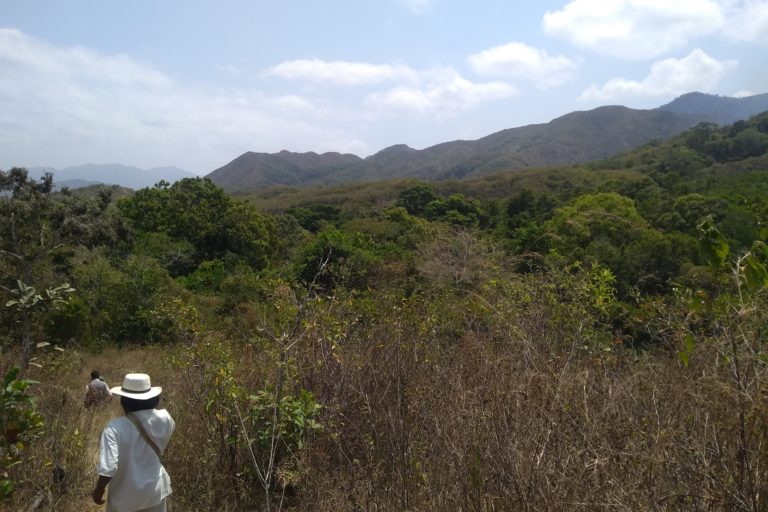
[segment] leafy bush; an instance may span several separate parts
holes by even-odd
[[[0,439],[0,468],[2,472],[0,476],[0,500],[7,499],[13,493],[15,485],[12,475],[14,466],[23,463],[25,450],[29,442],[42,435],[43,417],[36,410],[36,399],[27,393],[27,389],[38,382],[31,380],[18,378],[20,369],[16,366],[10,369],[3,378],[0,394],[0,431],[3,435]]]
[[[322,288],[329,290],[339,285],[352,288],[364,289],[380,260],[375,251],[376,247],[369,237],[360,233],[347,233],[336,230],[330,230],[322,232],[304,248],[299,258],[297,269],[298,276],[304,283],[311,283],[317,276],[316,284]]]
[[[178,279],[187,289],[197,292],[215,292],[220,290],[222,283],[228,274],[223,261],[219,259],[201,262],[195,271],[188,275]]]
[[[290,215],[295,218],[300,225],[305,229],[313,233],[320,231],[324,227],[335,226],[341,221],[341,208],[331,205],[313,205],[306,207],[294,207],[286,210],[286,214]]]
[[[264,453],[268,453],[276,444],[278,452],[275,459],[281,459],[286,455],[304,447],[311,436],[322,431],[323,427],[317,419],[322,407],[311,392],[301,389],[296,396],[284,396],[276,403],[274,389],[267,388],[248,397],[251,404],[250,409],[250,419],[252,426],[249,435],[257,448]]]
[[[76,270],[74,278],[80,292],[80,296],[89,308],[90,314],[87,325],[89,338],[105,337],[111,340],[121,342],[153,342],[158,341],[165,336],[154,322],[154,308],[168,296],[178,295],[181,291],[157,260],[143,256],[130,256],[115,266],[104,256],[95,255]]]
[[[133,196],[119,201],[118,206],[122,214],[130,220],[136,230],[143,233],[158,233],[166,235],[177,241],[186,241],[194,245],[196,262],[221,258],[229,252],[239,255],[258,268],[263,268],[278,251],[280,243],[276,236],[276,225],[271,217],[259,212],[249,203],[231,198],[209,180],[188,178],[169,185],[162,182],[154,187],[140,190]]]
[[[72,296],[49,314],[45,322],[45,333],[50,340],[60,345],[66,345],[72,341],[79,342],[84,340],[89,335],[88,324],[91,313],[90,309],[84,300],[78,296]]]

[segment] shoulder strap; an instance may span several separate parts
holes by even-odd
[[[161,451],[152,439],[148,435],[145,430],[140,420],[136,417],[134,413],[128,413],[126,416],[137,428],[141,436],[145,441],[153,450],[157,454],[158,458],[161,458]]]

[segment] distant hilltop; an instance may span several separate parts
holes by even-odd
[[[666,105],[650,110],[633,109],[622,106],[606,106],[587,111],[572,112],[546,123],[507,129],[476,140],[456,140],[417,150],[402,144],[392,146],[364,159],[355,155],[335,153],[296,153],[285,151],[271,154],[267,153],[247,152],[207,175],[212,181],[226,190],[243,192],[259,190],[273,186],[307,186],[408,177],[430,180],[456,179],[530,167],[576,164],[604,158],[632,149],[655,139],[667,139],[701,122],[730,124],[768,110],[768,93],[742,98],[736,98],[693,92],[681,96]]]

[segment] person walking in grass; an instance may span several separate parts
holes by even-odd
[[[111,393],[119,396],[125,415],[112,419],[101,433],[97,472],[98,478],[92,497],[96,505],[107,503],[106,512],[166,512],[166,499],[172,492],[170,478],[160,460],[175,429],[175,423],[166,409],[157,409],[162,387],[152,387],[148,374],[132,373],[125,375],[122,386],[111,389]],[[108,499],[103,498],[108,485]]]
[[[84,401],[85,409],[107,403],[112,400],[112,394],[107,384],[100,375],[99,371],[93,370],[90,375],[92,380],[86,385],[86,389]]]

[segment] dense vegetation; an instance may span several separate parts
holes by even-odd
[[[767,506],[768,379],[765,350],[768,272],[768,113],[724,128],[704,123],[675,138],[586,166],[527,170],[453,182],[398,181],[317,189],[274,189],[252,196],[230,196],[204,178],[162,183],[115,200],[109,189],[54,192],[50,177],[35,181],[22,168],[0,173],[0,256],[3,388],[1,497],[15,510],[37,497],[50,510],[80,510],[91,477],[88,459],[98,415],[80,409],[80,381],[94,363],[115,380],[128,370],[145,370],[165,388],[164,403],[180,426],[165,462],[173,479],[176,510],[496,510],[609,509],[626,510],[764,510]]]

